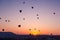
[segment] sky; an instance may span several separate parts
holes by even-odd
[[[31,29],[31,31],[35,29],[33,28],[36,28],[36,30],[40,30],[39,34],[48,34],[52,33],[53,34],[60,35],[60,31],[59,33],[60,29],[60,0],[0,0],[0,18],[1,16],[0,23],[0,32],[2,32],[2,29],[5,29],[5,32],[12,32],[18,34],[29,34],[30,33],[29,29]],[[10,20],[10,22],[5,22],[5,20]],[[19,9],[20,10],[22,10],[21,14],[20,12]],[[21,27],[18,27],[18,25],[21,25]],[[30,7],[35,7],[33,9]],[[25,3],[26,4],[23,3],[24,1]],[[39,19],[36,18],[39,17]],[[25,20],[22,19],[25,18]],[[38,17],[37,15],[38,13]],[[56,14],[53,14],[54,13]]]

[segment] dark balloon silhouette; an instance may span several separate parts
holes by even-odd
[[[1,16],[0,18],[1,20]]]
[[[25,2],[22,3],[25,4]]]
[[[4,31],[4,29],[1,30]]]
[[[22,11],[23,10],[20,10],[20,14]]]
[[[33,29],[36,30],[36,28]]]
[[[25,20],[25,18],[22,19]]]
[[[29,29],[30,31],[32,30],[30,29]]]
[[[36,18],[39,19],[39,17]]]
[[[10,20],[7,21],[10,22]]]
[[[53,14],[55,15],[55,11]]]
[[[18,27],[21,27],[21,25],[18,25]]]
[[[10,22],[10,20],[5,20],[5,22]]]
[[[39,30],[38,30],[39,32],[41,31]]]
[[[32,6],[31,8],[33,9],[35,7]]]
[[[7,22],[7,20],[4,21]]]
[[[39,16],[38,13],[37,16]]]

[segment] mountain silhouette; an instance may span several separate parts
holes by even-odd
[[[35,36],[31,35],[21,35],[20,33],[20,35],[12,33],[13,32],[0,32],[0,40],[60,40],[60,35],[39,35]]]
[[[17,35],[11,32],[0,32],[0,38],[11,38],[16,36]]]

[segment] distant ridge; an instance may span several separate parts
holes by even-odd
[[[0,32],[0,38],[11,38],[16,36],[17,35],[11,32]]]
[[[35,36],[31,35],[18,35],[11,32],[0,32],[0,40],[60,40],[60,35],[39,35]]]

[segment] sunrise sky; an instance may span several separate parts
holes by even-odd
[[[0,32],[1,32],[3,28],[4,28],[7,33],[7,31],[12,32],[18,34],[29,34],[30,33],[29,29],[31,29],[31,31],[35,29],[33,28],[36,28],[36,30],[40,30],[40,32],[38,33],[43,34],[48,34],[52,33],[55,34],[60,35],[60,0],[0,0],[0,19],[1,17],[0,22]],[[10,20],[10,22],[5,22],[5,20]],[[22,11],[20,14],[19,10],[23,10]],[[18,27],[19,23],[21,26],[22,27]],[[37,18],[37,13],[39,18],[38,20]],[[34,8],[33,9],[31,8],[33,5]],[[55,15],[53,14],[55,11],[56,14]],[[24,1],[25,3],[26,4],[23,3]],[[22,19],[25,18],[25,20]]]

